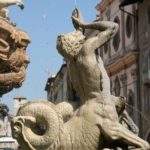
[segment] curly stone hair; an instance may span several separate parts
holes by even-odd
[[[80,51],[82,47],[84,42],[85,42],[85,37],[81,31],[73,31],[75,32],[66,33],[68,34],[58,36],[57,41],[57,48],[59,52],[63,57],[68,58],[72,58],[78,54],[79,54]]]

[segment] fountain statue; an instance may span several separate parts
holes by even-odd
[[[3,15],[1,14],[5,8],[6,10],[8,6],[16,4],[22,8],[24,6],[21,0],[0,0],[0,96],[10,91],[14,88],[17,88],[21,86],[23,81],[25,80],[26,70],[26,68],[29,62],[29,59],[26,53],[26,49],[29,43],[30,43],[30,39],[27,33],[20,29],[16,28],[10,20],[9,20],[7,15]]]
[[[30,39],[27,33],[22,30],[17,28],[11,21],[8,16],[8,6],[14,5],[18,5],[22,10],[24,6],[23,1],[19,0],[0,0],[0,97],[9,92],[13,89],[15,88],[19,88],[22,84],[25,79],[26,73],[26,68],[29,62],[29,59],[26,53],[26,49],[29,43],[30,43]],[[7,123],[9,116],[8,112],[9,110],[7,106],[8,105],[2,104],[0,101],[0,132],[1,136],[9,136],[8,123]]]
[[[69,103],[65,102],[55,105],[49,102],[37,101],[28,103],[21,107],[18,112],[16,117],[12,121],[12,129],[13,137],[17,139],[23,150],[97,150],[103,150],[118,149],[127,150],[131,149],[138,150],[150,150],[150,146],[148,143],[137,136],[138,131],[136,126],[125,110],[124,98],[112,96],[110,92],[110,81],[105,69],[102,59],[96,55],[95,50],[106,43],[114,37],[118,30],[118,26],[115,22],[102,21],[87,23],[81,21],[76,8],[72,16],[72,21],[75,28],[75,31],[65,34],[59,35],[57,41],[57,48],[59,52],[67,61],[67,63],[70,81],[80,98],[81,105],[75,112]],[[99,30],[98,34],[89,38],[84,33],[85,29]],[[121,118],[127,120],[124,125],[120,119]]]

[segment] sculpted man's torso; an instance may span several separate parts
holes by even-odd
[[[57,47],[62,55],[64,55],[65,58],[69,60],[68,63],[68,69],[69,73],[70,81],[72,85],[80,97],[81,104],[87,103],[89,101],[93,100],[98,101],[100,105],[104,105],[106,106],[102,108],[106,110],[104,111],[110,111],[106,113],[105,113],[109,119],[114,120],[118,119],[115,108],[113,106],[112,101],[110,97],[110,89],[104,89],[103,83],[102,83],[104,76],[103,72],[104,68],[100,69],[98,59],[95,52],[96,48],[98,48],[99,47],[95,46],[95,41],[98,40],[94,37],[87,39],[85,37],[81,31],[75,31],[64,35],[60,35],[58,38],[58,42]],[[99,41],[97,41],[97,45],[99,45]],[[101,115],[104,115],[103,111]],[[109,78],[108,80],[108,85],[109,83]],[[108,117],[108,114],[112,114],[110,115]],[[101,66],[103,66],[103,61],[102,64]],[[100,35],[103,36],[103,34]]]
[[[96,98],[99,94],[101,92],[100,83],[100,69],[98,67],[97,63],[96,56],[94,56],[94,54],[90,56],[84,56],[81,54],[79,54],[76,59],[76,60],[71,61],[69,67],[70,79],[72,83],[78,94],[79,95],[81,96],[81,100],[83,101],[87,100],[88,102],[89,98]],[[92,79],[91,77],[92,75]],[[91,60],[93,61],[90,61]],[[93,67],[90,67],[91,66]]]

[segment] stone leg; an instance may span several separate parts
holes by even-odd
[[[125,128],[120,124],[118,123],[120,122],[113,122],[110,120],[107,119],[105,120],[104,121],[101,129],[104,135],[108,140],[113,141],[117,140],[126,144],[130,146],[134,146],[137,147],[133,150],[150,150],[150,145],[145,141],[140,138],[136,135],[131,132]]]

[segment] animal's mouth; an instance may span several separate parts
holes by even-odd
[[[18,123],[12,125],[15,127],[12,127],[12,133],[13,137],[17,139],[19,136],[21,129],[20,125],[21,127],[21,123],[19,124],[20,123],[16,124]]]
[[[20,87],[25,79],[26,74],[26,70],[25,66],[22,66],[18,71],[14,71],[16,70],[10,72],[6,72],[0,73],[0,95],[2,95],[10,91],[14,88],[16,88]]]

